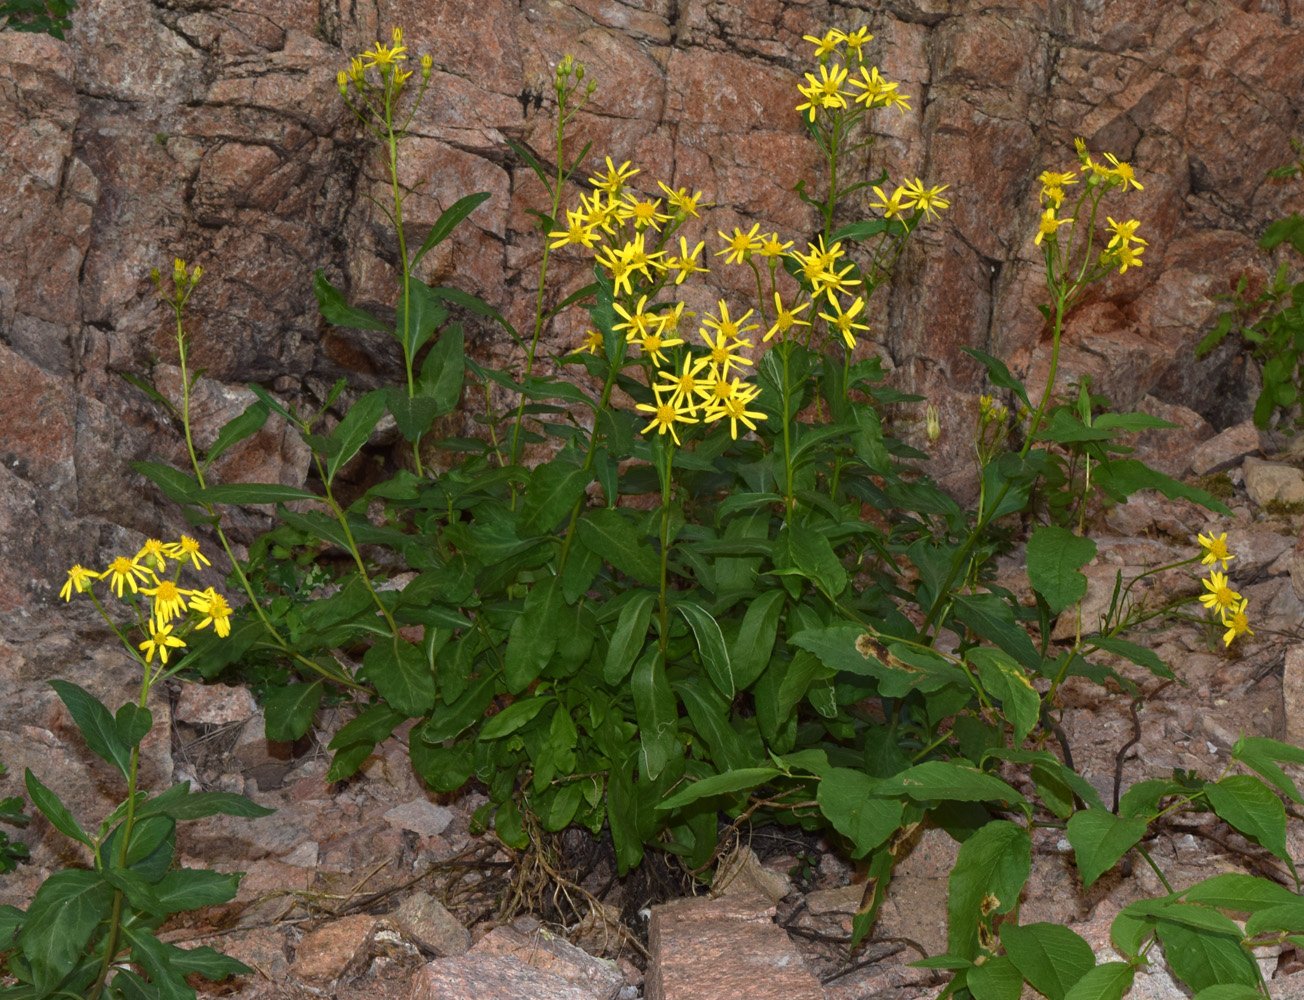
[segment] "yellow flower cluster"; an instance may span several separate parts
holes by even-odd
[[[1079,183],[1078,172],[1074,170],[1060,172],[1046,170],[1037,178],[1042,186],[1038,201],[1042,207],[1034,243],[1040,246],[1045,239],[1052,245],[1056,242],[1059,227],[1076,222],[1075,216],[1062,214],[1067,196],[1066,189]],[[1130,189],[1143,190],[1131,165],[1109,153],[1104,154],[1110,165],[1102,164],[1091,157],[1082,138],[1076,138],[1075,145],[1083,177],[1087,182],[1075,205],[1080,208],[1090,192],[1103,186],[1120,188],[1125,192]],[[1129,268],[1142,266],[1141,256],[1148,241],[1136,236],[1137,219],[1120,223],[1108,217],[1111,238],[1100,257],[1100,265],[1107,269],[1117,266],[1121,275]]]
[[[404,70],[401,65],[407,61],[408,48],[403,44],[403,30],[396,26],[392,31],[392,44],[386,45],[377,41],[372,49],[367,50],[351,58],[349,69],[337,71],[337,85],[341,96],[349,101],[351,85],[364,100],[375,90],[367,80],[366,71],[373,68],[379,72],[381,79],[381,90],[397,94],[413,74],[412,70]],[[429,81],[433,66],[433,58],[427,54],[420,58],[423,86]],[[355,114],[360,114],[355,107]]]
[[[232,610],[223,596],[212,588],[190,589],[179,587],[175,579],[164,579],[169,560],[176,562],[176,576],[187,563],[196,570],[211,563],[200,551],[199,542],[188,536],[183,536],[174,544],[151,538],[134,556],[119,556],[103,571],[97,573],[78,564],[69,569],[59,596],[70,602],[73,595],[90,592],[94,601],[93,583],[107,579],[110,591],[136,605],[136,594],[150,599],[148,611],[142,622],[150,637],[138,646],[146,655],[146,663],[151,662],[155,654],[166,664],[170,650],[185,646],[184,639],[172,633],[181,618],[188,619],[194,628],[201,629],[211,625],[218,636],[229,636]]]
[[[1212,566],[1221,563],[1222,571],[1212,570],[1209,578],[1203,581],[1205,592],[1199,599],[1202,605],[1219,616],[1219,620],[1226,631],[1223,636],[1225,644],[1229,646],[1233,640],[1243,634],[1254,634],[1249,625],[1247,613],[1248,599],[1231,589],[1230,582],[1226,575],[1227,563],[1235,557],[1229,553],[1226,541],[1226,534],[1222,533],[1218,537],[1197,535],[1202,551],[1201,564]]]
[[[903,113],[910,109],[909,97],[899,92],[897,83],[884,79],[876,66],[866,66],[863,62],[863,46],[874,37],[863,27],[848,34],[832,28],[822,37],[804,35],[804,40],[813,43],[819,63],[819,77],[812,73],[805,73],[806,84],[798,84],[798,91],[805,100],[795,109],[805,113],[813,124],[820,110],[832,113],[846,110],[859,103],[863,110],[879,107],[894,107]],[[839,46],[845,46],[845,61],[841,64],[832,62],[833,58],[839,56]],[[851,73],[850,63],[854,60],[859,78]],[[857,88],[860,92],[844,89],[844,86]]]

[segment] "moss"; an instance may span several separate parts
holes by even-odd
[[[1304,514],[1304,501],[1284,501],[1277,499],[1271,499],[1265,506],[1265,510],[1269,515],[1288,517]]]
[[[1193,481],[1192,485],[1204,490],[1221,501],[1230,500],[1235,494],[1235,487],[1227,473],[1222,472],[1214,474],[1198,477]]]

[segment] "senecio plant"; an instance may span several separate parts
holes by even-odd
[[[174,913],[228,901],[235,896],[241,875],[174,866],[176,822],[213,815],[260,816],[271,812],[242,797],[226,793],[191,792],[188,781],[152,794],[139,786],[140,745],[155,725],[147,704],[152,687],[180,670],[188,636],[205,629],[222,638],[229,634],[230,607],[215,589],[181,587],[181,573],[209,564],[195,539],[185,535],[172,544],[151,538],[136,554],[119,556],[99,573],[77,564],[69,570],[61,597],[89,599],[142,671],[139,695],[113,712],[88,691],[64,679],[51,682],[92,751],[118,770],[126,784],[126,797],[91,833],[29,768],[24,776],[31,801],[57,831],[87,848],[90,868],[57,871],[44,882],[25,911],[9,906],[0,907],[0,952],[12,985],[0,989],[0,996],[18,998],[77,997],[196,997],[184,977],[196,973],[214,980],[252,970],[206,946],[186,950],[160,940],[155,932]],[[110,598],[128,608],[126,624],[109,611]]]
[[[621,874],[657,849],[705,878],[728,830],[756,820],[827,831],[867,876],[853,939],[870,934],[897,861],[924,825],[942,828],[962,844],[950,882],[948,951],[927,964],[954,972],[947,994],[1015,1000],[1025,982],[1051,1000],[1116,1000],[1158,955],[1203,1000],[1267,993],[1248,948],[1304,933],[1304,909],[1284,886],[1231,873],[1125,908],[1113,926],[1118,961],[1097,965],[1089,945],[1068,929],[1018,920],[1035,826],[1062,828],[1088,886],[1133,849],[1159,873],[1145,840],[1179,813],[1207,809],[1290,866],[1281,796],[1304,803],[1280,762],[1304,763],[1304,751],[1262,738],[1240,739],[1223,773],[1139,782],[1107,803],[1076,770],[1060,721],[1065,680],[1080,676],[1143,701],[1150,692],[1114,668],[1125,660],[1170,683],[1174,672],[1129,633],[1177,613],[1148,606],[1136,580],[1117,579],[1107,612],[1085,620],[1088,510],[1150,487],[1229,515],[1221,503],[1130,458],[1122,434],[1168,424],[1143,414],[1117,413],[1083,380],[1062,390],[1056,381],[1064,317],[1090,286],[1143,264],[1140,224],[1114,205],[1142,188],[1130,163],[1079,147],[1070,169],[1044,172],[1028,235],[1044,255],[1051,365],[1037,400],[1001,360],[971,347],[993,383],[974,417],[978,501],[964,508],[911,464],[924,456],[885,429],[884,408],[920,402],[885,386],[881,361],[867,349],[869,304],[918,228],[944,220],[949,185],[855,176],[852,154],[870,146],[872,115],[909,111],[910,98],[865,58],[872,37],[864,28],[809,37],[816,55],[792,112],[824,154],[826,175],[797,189],[819,222],[809,234],[709,227],[702,192],[612,156],[586,177],[567,133],[596,84],[572,57],[559,61],[554,81],[556,163],[510,144],[543,187],[542,259],[531,327],[522,332],[488,302],[420,279],[419,262],[488,196],[471,193],[448,207],[410,254],[398,166],[407,124],[432,79],[428,60],[414,92],[401,32],[355,59],[338,84],[390,178],[383,210],[398,232],[396,310],[387,318],[353,305],[322,270],[313,282],[324,319],[338,326],[390,332],[399,347],[403,384],[348,397],[341,382],[316,412],[304,415],[252,384],[257,400],[186,473],[154,462],[136,466],[201,525],[219,526],[221,503],[276,504],[279,523],[232,572],[249,601],[231,615],[230,637],[188,641],[187,666],[210,678],[238,663],[265,684],[268,733],[286,740],[306,733],[324,697],[356,699],[357,715],[332,738],[329,780],[346,780],[405,722],[412,767],[439,792],[478,782],[489,798],[474,819],[513,850],[547,850],[549,835],[574,824],[611,839]],[[313,488],[206,482],[213,454],[256,431],[273,411],[298,430],[315,455]],[[338,478],[389,413],[407,446],[393,475],[346,502]],[[1219,562],[1203,599],[1232,641],[1250,633],[1245,603],[1228,585],[1226,539],[1211,532],[1186,564]],[[468,358],[457,314],[496,323],[520,353],[509,372]],[[1027,605],[995,582],[994,560],[1019,524],[1031,529],[1026,562],[1034,600]],[[704,295],[714,306],[695,316],[686,291],[717,267],[739,269],[755,296]],[[438,437],[431,429],[465,397],[477,406],[478,437]],[[564,354],[543,353],[558,316],[584,308],[583,341]],[[560,293],[547,281],[554,256],[577,267],[588,283]],[[181,293],[170,298],[185,369]],[[1068,614],[1072,640],[1052,642],[1052,627]],[[924,412],[929,441],[943,433],[936,410]],[[176,415],[189,434],[188,395]]]

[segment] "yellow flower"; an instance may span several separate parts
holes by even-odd
[[[862,89],[862,93],[855,98],[856,103],[864,103],[868,106],[873,106],[876,100],[885,103],[886,96],[896,89],[897,84],[885,79],[880,75],[877,66],[868,68],[861,66],[859,70],[861,79],[851,78],[848,82],[852,85]]]
[[[694,415],[699,405],[699,397],[705,397],[709,392],[709,386],[703,383],[698,377],[709,362],[708,358],[687,356],[683,358],[682,370],[677,374],[673,371],[660,371],[657,376],[665,381],[661,388],[673,390],[671,405],[678,407],[690,415]]]
[[[201,553],[199,543],[196,539],[183,535],[178,542],[169,544],[165,549],[167,555],[183,564],[189,561],[197,569],[211,564],[209,560]]]
[[[592,248],[598,237],[594,231],[594,227],[587,224],[585,215],[580,212],[574,212],[567,210],[567,228],[563,230],[552,231],[546,235],[555,242],[549,244],[549,249],[555,249],[569,245],[581,245],[587,248]]]
[[[743,348],[752,346],[749,341],[728,337],[722,330],[714,341],[706,329],[700,329],[699,333],[709,349],[709,359],[716,376],[722,378],[729,374],[730,369],[752,364],[751,360],[739,354]]]
[[[1068,185],[1078,183],[1075,172],[1061,172],[1043,171],[1038,179],[1045,189],[1056,188],[1062,188]]]
[[[755,310],[750,310],[737,320],[733,320],[729,315],[727,303],[722,298],[718,303],[720,311],[719,319],[709,315],[703,320],[704,326],[717,330],[722,337],[737,341],[745,333],[759,328],[758,324],[742,326],[752,315]]]
[[[69,602],[74,591],[79,594],[89,589],[91,580],[99,578],[99,575],[76,563],[67,573],[67,579],[60,592],[60,596]]]
[[[123,595],[124,585],[128,585],[133,593],[138,593],[138,580],[147,582],[150,578],[150,572],[145,568],[138,564],[137,560],[123,556],[118,556],[104,572],[100,574],[100,578],[110,577],[110,589],[114,591],[120,599]]]
[[[134,558],[134,562],[143,562],[147,566],[153,565],[153,569],[162,573],[166,567],[165,557],[168,548],[160,539],[148,539],[144,545]]]
[[[672,336],[666,337],[659,329],[647,332],[638,343],[644,355],[652,358],[655,365],[660,368],[667,360],[663,352],[666,348],[683,345],[682,339]]]
[[[580,353],[586,350],[595,355],[604,349],[604,338],[601,332],[590,330],[586,330],[585,340],[576,353]]]
[[[162,663],[166,665],[170,649],[184,647],[185,643],[182,639],[171,634],[172,626],[167,624],[151,622],[151,637],[138,645],[140,649],[146,651],[146,663],[151,662],[156,651]]]
[[[885,218],[890,219],[899,217],[908,209],[914,207],[914,201],[907,199],[905,189],[898,185],[891,197],[886,196],[882,188],[875,185],[872,189],[880,202],[872,203],[870,207],[882,209]]]
[[[645,277],[653,278],[652,272],[657,269],[664,269],[665,265],[657,259],[664,256],[664,251],[646,252],[645,233],[639,231],[622,249],[622,254],[631,268],[642,271]]]
[[[827,294],[831,305],[835,303],[835,293],[848,294],[855,287],[861,284],[860,278],[853,279],[845,277],[856,270],[855,265],[849,262],[840,272],[834,266],[823,272],[818,276],[819,286],[816,292],[816,296]]]
[[[781,242],[776,232],[761,237],[761,246],[756,252],[761,256],[767,258],[776,258],[784,254],[792,245],[792,241],[785,243]]]
[[[614,165],[609,155],[606,159],[607,173],[599,173],[590,178],[590,183],[599,190],[612,195],[619,194],[628,180],[641,171],[637,169],[630,169],[630,161],[625,161],[619,168]]]
[[[349,77],[345,71],[342,70],[337,72],[337,84],[339,92],[341,96],[347,96]]]
[[[614,309],[625,321],[613,324],[613,331],[624,331],[628,342],[633,342],[641,339],[647,335],[652,325],[657,322],[656,315],[644,311],[647,303],[647,295],[643,295],[639,300],[632,313],[628,312],[620,303],[614,303]]]
[[[1124,243],[1119,245],[1111,251],[1106,251],[1106,255],[1112,254],[1112,263],[1119,265],[1119,274],[1125,273],[1129,266],[1141,267],[1143,263],[1139,258],[1144,251],[1144,247],[1134,247],[1129,244]]]
[[[763,243],[758,237],[759,223],[755,223],[748,233],[744,234],[739,228],[735,227],[733,237],[728,236],[721,231],[717,231],[720,238],[726,241],[726,248],[715,253],[716,256],[725,256],[728,264],[736,263],[740,264],[745,263],[752,253],[760,249]]]
[[[630,212],[636,229],[643,229],[649,226],[659,231],[660,227],[659,223],[670,220],[671,216],[659,212],[660,200],[652,201],[645,199],[641,200],[629,195],[626,204]]]
[[[1034,240],[1035,244],[1040,245],[1043,239],[1047,236],[1055,237],[1058,227],[1073,222],[1073,218],[1056,219],[1055,208],[1047,208],[1040,217],[1037,234]]]
[[[862,59],[862,48],[868,41],[872,40],[874,36],[870,34],[867,27],[863,26],[845,35],[844,39],[848,53],[854,53],[857,60]]]
[[[708,273],[708,269],[698,266],[696,259],[704,246],[704,242],[700,240],[694,249],[690,252],[685,238],[681,236],[679,240],[681,253],[679,257],[668,258],[665,263],[666,269],[675,275],[675,285],[681,284],[689,276],[695,273]]]
[[[1135,171],[1129,163],[1120,161],[1113,155],[1105,152],[1105,156],[1114,166],[1108,172],[1121,181],[1121,186],[1126,190],[1129,185],[1133,186],[1136,190],[1143,190],[1143,186],[1135,179]]]
[[[789,331],[795,326],[809,326],[809,322],[796,319],[797,315],[810,307],[812,302],[807,302],[789,311],[783,304],[780,294],[775,291],[774,296],[776,311],[776,321],[763,337],[763,342],[767,342],[777,334],[782,335],[781,339],[786,338]]]
[[[361,54],[361,58],[365,67],[378,67],[382,73],[386,73],[399,62],[406,59],[406,48],[400,44],[387,47],[376,41],[374,50],[370,50]]]
[[[704,417],[707,421],[714,422],[724,419],[730,419],[731,436],[735,441],[740,420],[749,430],[755,430],[754,419],[765,419],[767,414],[760,411],[750,411],[746,408],[759,394],[759,389],[745,386],[735,377],[727,395],[708,404]]]
[[[1222,623],[1227,629],[1223,637],[1225,643],[1228,647],[1233,640],[1243,634],[1254,635],[1252,629],[1250,628],[1246,611],[1248,599],[1243,599],[1237,604],[1232,605],[1225,609],[1221,619]],[[1227,611],[1231,612],[1229,618]]]
[[[232,610],[223,597],[212,588],[193,594],[191,601],[191,609],[207,616],[197,624],[196,628],[204,628],[212,624],[216,633],[221,637],[227,637],[230,632],[230,624],[229,620]]]
[[[815,46],[815,56],[820,59],[826,58],[835,51],[839,43],[847,40],[847,36],[842,32],[836,29],[831,29],[822,37],[807,35],[803,36],[803,40],[810,42]]]
[[[658,184],[667,195],[667,199],[676,210],[688,216],[698,217],[698,202],[702,195],[701,190],[691,195],[686,187],[677,190],[673,190],[659,180]]]
[[[1136,219],[1121,223],[1118,222],[1107,216],[1108,225],[1113,235],[1107,247],[1112,248],[1121,242],[1125,243],[1130,241],[1143,245],[1148,245],[1147,241],[1135,235],[1139,223]]]
[[[1200,534],[1196,537],[1203,550],[1202,565],[1211,565],[1221,562],[1223,571],[1227,571],[1227,562],[1236,557],[1229,553],[1226,541],[1227,536],[1225,532],[1216,537]]]
[[[949,201],[940,197],[940,193],[948,188],[949,184],[924,188],[921,179],[917,178],[905,185],[905,194],[913,200],[915,208],[923,211],[927,217],[935,217],[938,209],[944,209],[949,208]]]
[[[1226,575],[1217,571],[1212,571],[1209,580],[1202,581],[1204,588],[1209,592],[1200,596],[1199,601],[1207,608],[1215,610],[1222,614],[1236,603],[1241,600],[1241,595],[1231,590]]]
[[[895,107],[904,115],[906,111],[910,111],[909,97],[901,92],[894,90],[883,95],[883,107]]]
[[[832,302],[835,311],[835,315],[820,313],[819,317],[825,319],[835,331],[841,334],[849,350],[856,346],[855,330],[868,331],[867,325],[854,323],[854,319],[862,310],[864,306],[864,298],[857,297],[851,307],[845,312],[836,300]]]
[[[190,592],[177,587],[172,581],[163,580],[153,588],[142,588],[140,593],[153,598],[153,618],[160,625],[180,616],[187,608],[186,597]]]
[[[656,403],[652,405],[642,403],[636,404],[636,409],[654,414],[651,421],[641,432],[646,433],[656,427],[658,434],[670,433],[676,445],[681,444],[674,426],[678,423],[692,424],[700,422],[692,415],[695,409],[686,405],[682,400],[676,405],[673,395],[669,401],[662,398],[662,394],[667,388],[654,383],[653,388]]]

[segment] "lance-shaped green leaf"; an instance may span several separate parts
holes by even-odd
[[[551,533],[584,497],[585,490],[592,477],[589,470],[562,458],[540,464],[533,470],[520,510],[517,529],[522,538]]]
[[[319,496],[306,490],[277,483],[235,483],[212,486],[195,492],[195,500],[199,502],[244,505],[274,504],[302,500],[321,500]]]
[[[416,389],[419,396],[433,400],[436,407],[436,415],[443,415],[451,412],[456,408],[461,397],[465,372],[464,331],[461,323],[451,323],[444,329],[439,339],[427,354],[423,362]]]
[[[319,304],[319,311],[327,321],[335,325],[348,328],[386,332],[392,332],[390,327],[379,319],[364,310],[351,307],[346,302],[344,295],[327,280],[322,269],[315,271],[313,287]]]
[[[711,615],[693,602],[684,601],[675,605],[694,632],[702,662],[712,681],[726,698],[733,699],[735,688],[729,654],[719,625]]]
[[[783,590],[775,589],[766,592],[748,603],[746,612],[736,637],[729,647],[730,663],[735,683],[739,689],[746,689],[755,681],[769,664],[777,636],[777,631],[786,595]]]
[[[419,647],[399,637],[382,639],[371,646],[364,655],[363,664],[366,676],[394,710],[410,717],[421,717],[433,708],[435,699],[434,667]]]
[[[195,495],[200,491],[199,485],[193,476],[161,463],[140,461],[131,463],[131,467],[139,473],[154,482],[169,500],[182,505],[196,503]]]
[[[879,786],[878,795],[905,795],[917,801],[1003,801],[1024,808],[1028,806],[1027,800],[1011,786],[997,777],[970,766],[949,761],[929,761],[904,770],[891,779],[884,779]]]
[[[77,869],[66,869],[56,872],[44,881],[33,898],[15,944],[30,964],[37,991],[35,995],[48,996],[64,977],[72,970],[83,953],[95,929],[109,914],[114,896],[112,887],[96,872]]]
[[[651,645],[635,666],[630,681],[640,733],[643,771],[649,781],[655,781],[665,768],[670,758],[679,751],[677,724],[677,702],[666,676],[664,665],[659,648]]]
[[[207,469],[213,461],[231,447],[260,431],[265,424],[271,411],[262,400],[255,400],[238,416],[227,422],[219,431],[217,438],[207,451],[202,467]]]
[[[409,269],[414,270],[421,259],[432,249],[449,236],[456,226],[481,204],[492,196],[489,192],[479,192],[460,198],[440,215],[411,261]]]
[[[743,768],[709,776],[680,788],[676,793],[659,802],[656,807],[659,811],[675,810],[704,798],[752,791],[784,773],[781,769],[769,767]]]
[[[544,670],[556,649],[566,622],[566,616],[575,613],[563,602],[558,578],[554,576],[535,585],[526,597],[523,611],[513,623],[509,632],[507,648],[503,656],[505,680],[509,691],[514,694],[524,691]]]
[[[326,471],[326,480],[329,485],[341,467],[353,457],[367,441],[386,410],[386,392],[382,388],[368,393],[356,401],[328,439]]]
[[[660,587],[660,561],[649,545],[639,543],[639,536],[632,518],[624,511],[614,508],[598,508],[585,511],[578,523],[581,538],[587,547],[603,556],[618,570],[649,586]]]
[[[52,680],[50,684],[68,709],[92,752],[116,767],[126,778],[130,765],[130,746],[120,738],[113,715],[98,699],[76,684],[63,680]]]
[[[611,685],[620,684],[630,672],[645,642],[651,618],[652,606],[657,597],[656,593],[640,589],[621,608],[616,627],[609,644],[603,672],[604,680]]]
[[[429,339],[437,327],[447,319],[448,315],[439,296],[427,285],[415,278],[410,278],[405,297],[402,290],[396,303],[396,336],[403,345],[409,359],[414,359],[418,351]]]
[[[1013,727],[1014,745],[1019,748],[1038,720],[1041,702],[1040,696],[1033,688],[1022,667],[1003,651],[987,647],[974,647],[964,655],[977,666],[980,680],[987,692],[1001,701],[1005,716]]]

